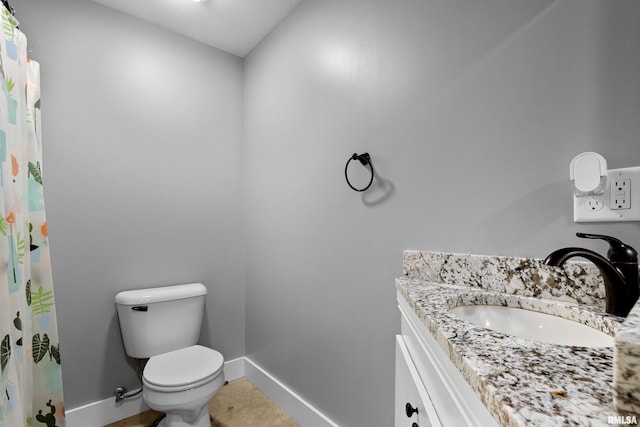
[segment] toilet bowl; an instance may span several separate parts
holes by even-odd
[[[215,393],[224,384],[223,358],[220,353],[212,349],[198,345],[193,346],[152,357],[145,367],[143,375],[143,397],[150,408],[167,414],[158,427],[211,427],[208,409],[208,403]]]

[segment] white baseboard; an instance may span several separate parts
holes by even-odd
[[[115,404],[115,398],[110,398],[88,404],[65,411],[67,427],[100,427],[111,423],[143,412],[149,409],[142,398],[142,394],[125,400],[119,403]]]
[[[224,363],[225,380],[230,381],[245,376],[274,402],[303,427],[340,427],[269,373],[245,356]],[[110,398],[80,406],[66,411],[66,427],[101,427],[143,412],[149,409],[141,394],[116,404],[114,398]]]
[[[248,358],[245,358],[245,376],[266,395],[300,425],[306,427],[340,427],[335,423],[327,417],[312,405],[265,370]]]
[[[91,403],[65,411],[67,427],[101,427],[143,412],[149,409],[142,397],[142,393],[134,397],[125,400],[116,404],[114,397]],[[235,359],[225,362],[224,366],[225,380],[230,381],[244,376],[245,357]]]
[[[245,376],[245,357],[242,357],[225,362],[224,369],[225,381],[231,381]]]

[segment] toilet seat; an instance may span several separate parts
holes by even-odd
[[[144,368],[143,377],[143,384],[158,391],[175,392],[191,389],[207,383],[222,373],[224,360],[223,356],[215,350],[199,345],[192,346],[151,357]]]

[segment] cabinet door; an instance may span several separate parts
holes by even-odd
[[[430,393],[431,400],[438,416],[439,422],[446,427],[473,426],[492,427],[499,427],[498,423],[449,357],[443,350],[422,321],[415,313],[404,297],[398,294],[399,309],[401,314],[401,336],[424,388]]]
[[[395,391],[395,427],[441,427],[441,425],[430,398],[422,382],[410,356],[402,336],[396,334]],[[408,417],[407,410],[408,404],[411,415]],[[412,410],[417,408],[417,412]]]

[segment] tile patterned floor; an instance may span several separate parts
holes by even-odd
[[[230,382],[221,388],[211,400],[209,406],[209,410],[212,420],[212,427],[301,427],[247,379],[241,378]],[[117,422],[104,427],[155,427],[163,417],[162,413],[151,410]]]

